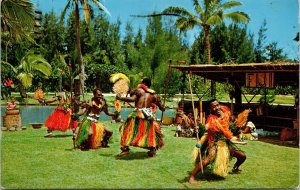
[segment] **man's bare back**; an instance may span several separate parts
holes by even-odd
[[[166,110],[165,109],[163,105],[161,103],[160,99],[156,96],[154,91],[150,89],[149,88],[150,85],[146,86],[147,83],[142,83],[141,86],[140,86],[132,91],[131,90],[130,97],[122,97],[119,95],[117,95],[117,99],[128,102],[135,102],[135,108],[149,108],[153,105],[151,104],[156,104],[159,108],[162,111]]]
[[[137,97],[135,101],[135,107],[138,108],[142,108],[146,107],[147,108],[151,107],[152,102],[153,103],[156,103],[156,97],[155,95],[145,91],[145,90],[141,88],[137,88],[134,93],[134,94],[132,95]]]

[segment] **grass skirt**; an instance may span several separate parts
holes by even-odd
[[[147,120],[142,112],[138,110],[134,110],[127,118],[126,122],[122,125],[120,129],[121,137],[121,146],[133,146],[137,147],[146,148],[154,147],[158,149],[162,147],[164,145],[163,140],[163,135],[161,131],[160,126],[158,122],[154,121]]]
[[[223,177],[227,176],[228,172],[229,160],[229,156],[230,156],[228,147],[226,143],[227,142],[221,141],[223,140],[218,140],[217,145],[217,149],[216,158],[213,165],[213,173],[218,176]]]
[[[53,130],[63,131],[63,132],[69,129],[69,125],[71,120],[71,110],[68,110],[66,111],[63,106],[59,106],[57,107],[56,107],[52,114],[49,116],[45,123],[45,125],[48,129]]]
[[[80,123],[78,133],[76,137],[75,144],[78,147],[90,148],[95,149],[99,148],[103,139],[105,128],[103,124],[99,122],[97,123],[94,122],[87,119],[85,119]],[[93,135],[89,136],[89,131],[91,127],[92,129],[92,134]]]
[[[215,175],[223,178],[227,176],[228,174],[228,170],[230,158],[229,146],[231,146],[233,145],[229,143],[229,144],[223,140],[219,139],[213,146],[217,147],[216,148],[215,159],[210,163],[209,172],[214,174]],[[195,147],[193,151],[193,161],[196,163],[194,164],[198,164],[200,160],[199,153],[200,149]],[[207,144],[203,144],[205,145],[201,148],[201,151],[202,159],[205,159],[207,150],[209,155],[210,154],[211,154]]]

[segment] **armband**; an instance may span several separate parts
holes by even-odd
[[[196,146],[197,148],[201,148],[202,145],[198,142],[197,141]]]

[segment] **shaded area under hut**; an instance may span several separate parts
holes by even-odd
[[[267,89],[271,89],[277,86],[290,86],[295,87],[298,92],[299,80],[299,63],[279,62],[268,62],[266,63],[254,63],[238,64],[232,63],[216,65],[208,65],[204,64],[198,65],[184,65],[180,64],[176,65],[171,65],[170,67],[181,71],[185,71],[198,76],[221,83],[229,83],[234,87],[234,91],[230,95],[231,103],[224,103],[232,109],[234,114],[239,113],[246,109],[251,108],[252,111],[249,116],[258,129],[263,129],[271,131],[275,131],[281,133],[281,140],[288,140],[295,137],[298,145],[299,139],[299,104],[298,97],[295,98],[295,105],[277,105],[254,103],[251,102],[257,94],[253,94],[252,98],[248,101],[241,87],[257,89],[264,89],[265,97],[267,96]],[[184,112],[192,112],[192,104],[189,100],[184,100],[184,106],[185,104]],[[204,112],[207,117],[209,105],[207,101],[201,102],[203,112]],[[200,103],[199,101],[195,101],[195,107],[199,107]],[[242,97],[243,95],[247,102],[242,103]]]

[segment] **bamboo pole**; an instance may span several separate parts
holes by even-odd
[[[189,85],[191,94],[192,105],[193,109],[194,119],[196,132],[197,142],[199,141],[198,127],[197,122],[197,117],[196,119],[197,115],[195,113],[195,107],[193,97],[192,87],[191,83],[190,74],[188,74]],[[201,171],[203,175],[203,169],[202,160],[201,151],[199,151],[199,155],[200,159]]]

